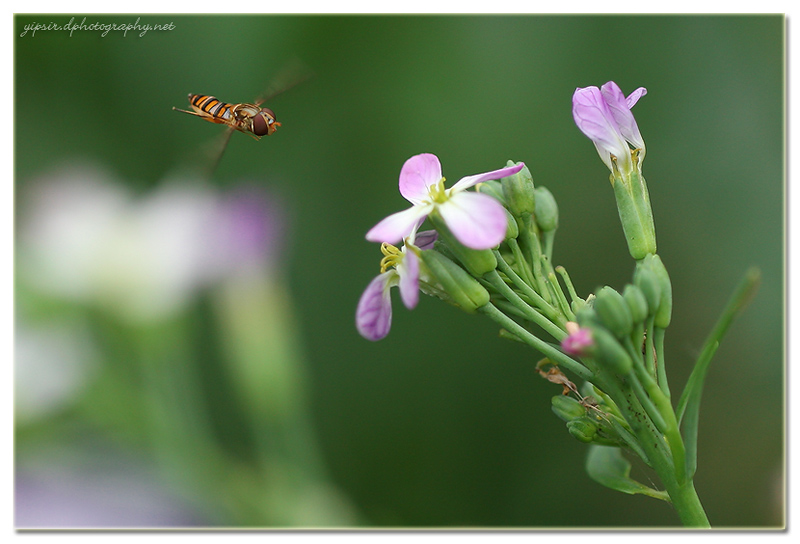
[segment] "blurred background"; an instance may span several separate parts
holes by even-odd
[[[626,94],[643,85],[649,92],[633,109],[648,148],[644,168],[655,214],[659,251],[674,281],[674,313],[666,344],[671,389],[680,392],[705,337],[746,268],[756,265],[764,274],[760,291],[718,350],[703,397],[696,487],[713,525],[720,527],[775,527],[784,524],[784,133],[785,22],[783,16],[87,16],[88,23],[174,24],[174,30],[140,32],[22,32],[30,22],[67,24],[70,15],[15,17],[15,514],[17,527],[534,527],[677,526],[677,517],[666,504],[609,490],[591,481],[583,469],[586,447],[573,439],[549,406],[559,389],[536,374],[537,352],[499,338],[493,323],[425,297],[412,313],[396,301],[391,335],[374,344],[359,337],[353,323],[360,293],[379,271],[380,249],[363,235],[384,216],[406,207],[396,188],[401,165],[414,153],[436,153],[450,182],[521,159],[557,199],[561,214],[553,261],[566,267],[581,296],[605,284],[621,289],[633,274],[605,166],[571,119],[573,89],[615,80]],[[187,107],[186,93],[212,94],[227,102],[252,102],[291,59],[300,58],[315,76],[268,102],[283,127],[260,142],[235,133],[215,175],[199,174],[224,128],[170,110]]]

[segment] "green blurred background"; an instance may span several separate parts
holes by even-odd
[[[19,37],[28,22],[68,22],[69,16],[16,16],[15,21],[15,186],[18,205],[36,182],[82,162],[97,165],[141,195],[151,194],[170,177],[203,159],[199,151],[223,129],[170,110],[186,107],[186,93],[212,94],[228,102],[251,102],[291,58],[300,58],[315,76],[269,102],[284,126],[260,143],[235,133],[212,183],[220,192],[246,181],[265,188],[280,201],[287,225],[275,288],[289,299],[273,318],[291,330],[302,402],[294,406],[314,460],[314,478],[335,490],[329,516],[305,525],[399,527],[477,527],[674,526],[678,519],[667,504],[608,490],[591,481],[583,470],[586,447],[573,439],[550,410],[550,398],[559,391],[534,372],[538,355],[525,346],[500,340],[492,323],[425,297],[411,313],[396,300],[392,332],[377,344],[363,340],[354,329],[354,305],[378,270],[379,250],[363,236],[379,219],[406,206],[396,187],[400,167],[412,154],[437,153],[448,181],[503,166],[508,159],[526,161],[537,184],[547,185],[559,203],[561,220],[554,255],[584,296],[603,284],[621,288],[633,274],[604,164],[571,119],[573,89],[615,80],[626,94],[643,85],[649,92],[633,109],[648,148],[643,170],[649,183],[660,252],[674,283],[674,314],[666,345],[672,390],[679,392],[710,328],[745,270],[754,264],[763,270],[762,289],[718,350],[703,397],[696,486],[713,526],[775,527],[783,524],[785,474],[784,321],[784,161],[785,19],[781,16],[88,16],[87,22],[174,24],[175,30],[149,33],[44,32]],[[89,384],[47,415],[16,424],[17,525],[45,525],[48,518],[22,518],[25,478],[60,470],[61,480],[80,489],[82,468],[106,465],[90,456],[107,451],[117,464],[155,473],[166,501],[180,512],[174,520],[144,519],[143,525],[304,525],[302,520],[241,515],[236,504],[220,511],[213,485],[194,490],[190,477],[169,478],[172,466],[157,454],[163,436],[150,432],[136,411],[150,400],[146,388],[124,387],[97,408],[106,373],[94,372]],[[218,422],[216,434],[239,464],[252,461],[236,449],[258,448],[238,435],[237,422],[253,419],[243,399],[236,412],[213,400],[237,393],[224,389],[225,358],[216,346],[225,339],[202,292],[180,319],[192,329],[190,346],[208,375],[203,414]],[[79,312],[97,339],[134,335],[125,326],[85,309],[44,302],[26,283],[17,267],[17,327]],[[148,327],[151,343],[170,344],[173,327]],[[100,356],[101,368],[118,365],[119,347]],[[25,208],[17,206],[16,229],[27,229]],[[136,526],[136,518],[107,521]],[[235,493],[248,504],[244,483]],[[64,515],[59,525],[81,523]]]

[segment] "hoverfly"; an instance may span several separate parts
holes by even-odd
[[[193,111],[183,110],[173,106],[173,110],[196,116],[213,123],[227,125],[228,129],[224,135],[210,170],[213,174],[226,149],[230,138],[234,131],[239,131],[257,140],[264,136],[272,135],[281,125],[276,119],[276,115],[272,109],[260,106],[265,102],[290,89],[310,77],[310,73],[306,67],[296,60],[288,65],[275,79],[267,90],[253,103],[242,103],[232,104],[223,102],[213,96],[196,94],[188,94],[189,105]]]

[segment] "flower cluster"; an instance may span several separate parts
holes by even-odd
[[[620,292],[607,286],[583,299],[578,296],[564,267],[552,267],[553,242],[559,219],[555,198],[545,187],[535,186],[529,170],[521,163],[509,162],[505,168],[464,178],[446,190],[438,158],[429,154],[415,155],[404,164],[400,176],[400,192],[413,206],[385,218],[367,233],[368,240],[382,243],[381,274],[372,281],[358,303],[356,328],[366,339],[377,340],[387,335],[391,324],[390,288],[397,285],[406,308],[414,308],[420,292],[440,298],[466,311],[482,313],[501,326],[501,336],[526,343],[545,356],[535,367],[544,378],[562,387],[562,392],[551,400],[553,412],[565,421],[568,432],[581,442],[592,444],[586,466],[590,476],[604,485],[628,493],[639,493],[672,502],[686,525],[708,525],[691,483],[696,466],[697,412],[707,360],[700,359],[675,412],[672,405],[665,370],[664,333],[672,317],[672,291],[669,275],[656,251],[655,230],[647,187],[641,169],[646,147],[631,109],[646,92],[642,86],[626,97],[615,82],[608,82],[601,87],[577,88],[573,96],[573,117],[579,129],[591,139],[608,170],[629,252],[636,261],[633,281]],[[630,479],[630,465],[621,453],[622,448],[636,454],[658,474],[666,490],[657,490]],[[417,232],[427,218],[436,231]],[[575,385],[564,371],[584,380],[584,388]],[[402,250],[393,246],[402,240]]]
[[[508,223],[503,206],[495,199],[485,194],[465,191],[477,184],[517,173],[525,165],[521,164],[481,174],[464,177],[450,188],[445,190],[440,161],[435,155],[426,153],[410,157],[402,167],[399,180],[399,189],[402,196],[412,204],[410,208],[387,217],[368,231],[367,240],[382,243],[381,250],[384,256],[381,262],[381,273],[368,285],[359,302],[356,314],[356,326],[362,336],[370,340],[380,340],[388,334],[391,324],[390,288],[398,285],[404,305],[409,309],[416,307],[420,285],[420,251],[431,249],[438,235],[436,231],[416,232],[428,216],[435,215],[463,246],[475,250],[485,250],[498,245],[505,237]],[[402,240],[405,244],[401,250],[393,246]]]

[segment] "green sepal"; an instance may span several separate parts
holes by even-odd
[[[648,255],[656,253],[656,239],[652,211],[650,206],[649,197],[644,179],[634,171],[627,180],[622,177],[611,177],[620,219],[628,245],[630,255],[638,261]]]
[[[590,478],[604,486],[614,490],[629,494],[641,494],[669,502],[669,496],[666,492],[653,489],[630,478],[631,464],[622,454],[620,448],[592,444],[587,455],[586,470]]]

